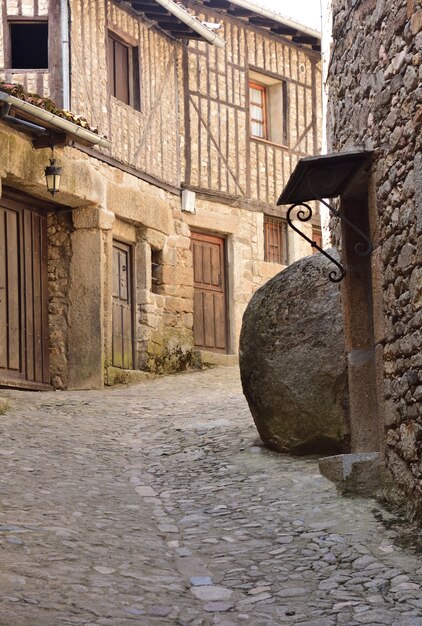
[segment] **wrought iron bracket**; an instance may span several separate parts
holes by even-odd
[[[304,239],[309,242],[311,246],[319,251],[335,265],[337,269],[331,271],[328,276],[331,282],[338,283],[343,279],[346,273],[346,269],[337,261],[314,241],[297,228],[293,223],[292,218],[293,211],[298,208],[296,218],[301,222],[307,222],[311,219],[313,214],[311,206],[304,202],[299,202],[290,206],[287,212],[287,224]],[[364,232],[356,226],[348,219],[323,199],[319,198],[318,201],[328,208],[333,215],[345,223],[359,235],[363,241],[355,244],[354,249],[359,256],[368,256],[372,251],[373,247],[371,242]]]
[[[309,242],[311,246],[319,251],[335,265],[337,269],[331,271],[328,276],[330,281],[336,283],[340,282],[345,277],[345,270],[342,265],[338,262],[329,254],[325,251],[314,241],[306,235],[293,224],[292,217],[292,212],[301,207],[297,212],[296,218],[301,222],[307,222],[311,219],[313,214],[312,209],[307,203],[302,202],[291,205],[287,212],[287,221],[288,225],[304,239]]]
[[[318,201],[329,209],[330,213],[344,223],[359,236],[359,241],[353,246],[357,255],[366,256],[372,252],[373,247],[366,233],[354,224],[346,217],[327,202],[324,198],[336,198],[343,195],[349,184],[358,174],[365,180],[372,160],[373,151],[363,150],[350,151],[302,158],[298,162],[285,188],[277,201],[277,205],[288,205],[287,218],[288,223],[297,233],[325,256],[336,266],[336,270],[332,271],[329,276],[332,282],[339,282],[344,278],[346,271],[344,267],[318,246],[316,242],[311,240],[292,223],[292,212],[299,207],[297,218],[300,222],[308,222],[312,216],[312,209],[307,203],[311,201]],[[365,185],[365,181],[360,184]]]

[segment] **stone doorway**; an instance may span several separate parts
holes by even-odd
[[[226,301],[225,254],[225,239],[217,236],[192,232],[191,237],[191,243],[193,258],[194,286],[194,319],[193,326],[195,347],[205,350],[227,353],[227,324]]]
[[[134,365],[134,335],[133,331],[134,323],[133,271],[132,270],[132,261],[133,255],[131,246],[115,240],[113,242],[113,298],[112,321],[112,366],[124,369],[133,369]]]

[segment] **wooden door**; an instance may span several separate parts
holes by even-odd
[[[46,215],[19,202],[1,198],[0,203],[0,385],[43,389],[49,382],[48,292],[47,253],[47,234]]]
[[[224,247],[224,239],[218,237],[196,233],[192,233],[192,245],[194,277],[194,343],[197,347],[213,351],[227,352],[227,338],[225,282]]]
[[[133,354],[134,350],[133,343],[133,310],[131,246],[115,241],[113,247],[113,301],[112,324],[113,328],[112,337],[112,362],[113,366],[125,369],[133,369]]]

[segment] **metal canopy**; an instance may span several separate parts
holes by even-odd
[[[285,188],[277,201],[277,205],[293,204],[325,198],[335,198],[341,194],[350,181],[369,160],[373,151],[355,151],[303,158],[299,160]]]

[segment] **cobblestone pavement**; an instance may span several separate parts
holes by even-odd
[[[269,452],[256,445],[256,433],[240,388],[236,368],[219,369],[185,374],[98,392],[57,392],[53,393],[6,392],[13,406],[0,420],[0,626],[122,626],[166,624],[200,626],[249,624],[255,626],[286,624],[317,626],[374,624],[411,626],[422,625],[422,564],[417,555],[398,546],[396,533],[380,522],[380,510],[373,501],[338,498],[332,485],[319,475],[316,460],[291,458]]]

